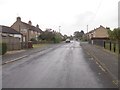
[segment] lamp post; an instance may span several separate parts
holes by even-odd
[[[87,34],[88,32],[88,24],[87,26]]]
[[[87,38],[87,42],[89,38],[88,29],[88,24],[87,27],[87,35],[88,33]]]
[[[59,32],[60,34],[60,30],[61,26],[59,26]]]

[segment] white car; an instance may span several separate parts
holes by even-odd
[[[70,39],[66,39],[66,43],[70,43]]]

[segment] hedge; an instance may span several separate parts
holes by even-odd
[[[3,42],[1,43],[0,44],[0,55],[4,55],[7,51],[7,44]]]

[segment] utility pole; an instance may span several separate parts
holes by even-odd
[[[87,42],[89,37],[88,30],[88,24],[87,26]]]

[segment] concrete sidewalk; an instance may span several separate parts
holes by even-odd
[[[16,61],[20,59],[24,58],[32,54],[45,50],[50,48],[54,48],[62,44],[51,44],[38,48],[27,49],[14,51],[10,51],[6,53],[6,54],[2,56],[2,64],[10,63],[11,62]]]
[[[111,77],[112,77],[113,81],[117,86],[118,84],[118,59],[117,55],[114,54],[110,52],[105,50],[104,48],[97,46],[89,44],[86,42],[80,42],[80,44],[84,50],[90,54],[102,67],[107,71],[105,72],[108,72]]]

